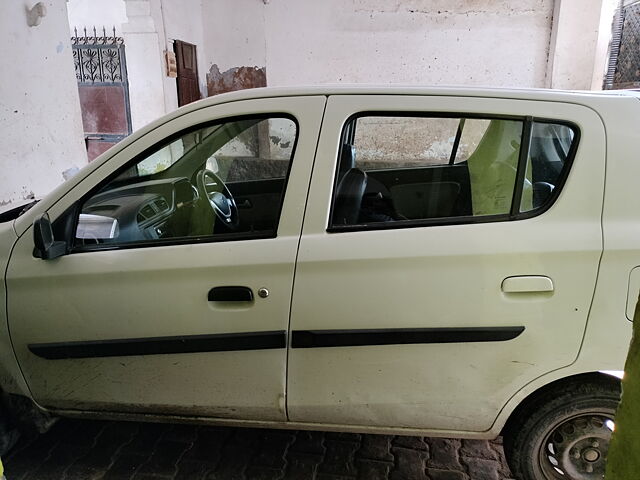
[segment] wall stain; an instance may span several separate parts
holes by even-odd
[[[249,67],[246,66],[234,67],[221,73],[217,64],[213,64],[208,72],[207,77],[208,97],[222,93],[245,89],[262,87],[266,87],[266,68],[257,66]]]

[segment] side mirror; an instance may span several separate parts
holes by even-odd
[[[52,227],[48,214],[45,212],[42,216],[36,219],[33,224],[34,242],[35,247],[33,256],[44,259],[51,259],[59,257],[67,253],[67,244],[63,241],[55,241],[54,239]]]

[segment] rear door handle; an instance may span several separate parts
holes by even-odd
[[[501,288],[504,293],[517,293],[540,292],[554,292],[554,287],[552,279],[546,276],[511,276],[504,279],[502,282]]]
[[[252,290],[248,287],[240,286],[221,286],[212,288],[208,293],[208,301],[213,302],[253,302],[254,298]]]

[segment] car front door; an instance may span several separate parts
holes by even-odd
[[[50,260],[35,257],[32,228],[17,241],[7,270],[8,315],[15,352],[34,399],[43,406],[59,410],[91,410],[156,413],[280,421],[285,419],[286,343],[294,266],[308,185],[325,100],[325,96],[244,100],[212,106],[186,113],[146,133],[95,170],[48,210],[57,238],[69,243],[70,253]]]
[[[509,397],[537,377],[571,364],[578,354],[592,297],[602,245],[600,219],[603,190],[605,146],[603,125],[594,111],[577,105],[511,99],[438,96],[370,96],[334,96],[329,98],[314,170],[298,259],[291,318],[292,346],[289,357],[288,410],[291,421],[481,432],[489,429]]]

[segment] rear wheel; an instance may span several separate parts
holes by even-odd
[[[575,381],[546,390],[522,408],[516,411],[505,432],[505,453],[513,474],[518,480],[588,480],[604,478],[608,448],[614,424],[614,416],[620,397],[620,386],[613,380],[582,382],[579,376]]]

